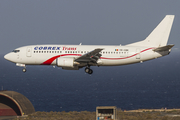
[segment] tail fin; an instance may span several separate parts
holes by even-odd
[[[126,45],[129,46],[148,46],[157,47],[166,46],[167,44],[167,43],[171,29],[174,18],[174,15],[166,15],[165,17],[159,24],[149,35],[145,40],[130,44]]]

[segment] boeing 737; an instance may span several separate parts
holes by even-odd
[[[26,65],[51,65],[61,67],[66,70],[78,70],[81,68],[85,67],[85,72],[89,74],[93,74],[93,70],[89,66],[117,66],[138,63],[167,55],[170,53],[171,49],[174,45],[167,45],[170,33],[174,18],[174,15],[166,15],[165,17],[158,25],[149,35],[147,38],[141,41],[126,45],[122,46],[121,45],[115,46],[93,45],[81,45],[81,43],[78,45],[51,45],[53,44],[45,45],[46,44],[40,45],[33,45],[20,47],[5,55],[4,57],[5,59],[14,63],[18,66],[24,67],[22,72],[26,72]]]

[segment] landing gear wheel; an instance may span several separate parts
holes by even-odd
[[[89,73],[90,69],[91,68],[85,68],[85,72],[88,73]]]
[[[93,72],[93,70],[87,67],[86,69],[85,67],[85,72],[89,74],[92,74]]]
[[[88,74],[92,74],[93,72],[92,68],[91,70],[90,68]]]
[[[22,71],[25,73],[26,71],[26,69],[24,67]]]

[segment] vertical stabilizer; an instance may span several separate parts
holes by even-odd
[[[158,25],[149,35],[145,40],[138,42],[126,45],[129,46],[148,46],[157,47],[166,46],[167,44],[167,43],[171,29],[174,18],[174,15],[166,15],[165,17]]]

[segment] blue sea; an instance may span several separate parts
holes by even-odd
[[[95,72],[91,75],[84,73],[84,68],[76,71],[63,70],[58,67],[54,68],[51,66],[27,66],[27,72],[25,73],[22,72],[22,68],[15,66],[15,64],[5,60],[2,54],[0,56],[0,89],[15,91],[20,93],[26,96],[32,103],[36,111],[91,111],[95,111],[97,106],[117,106],[117,108],[121,108],[123,110],[141,109],[148,108],[146,109],[165,108],[180,108],[180,50],[173,50],[170,55],[166,56],[156,59],[141,63],[123,66],[105,67],[91,67]]]

